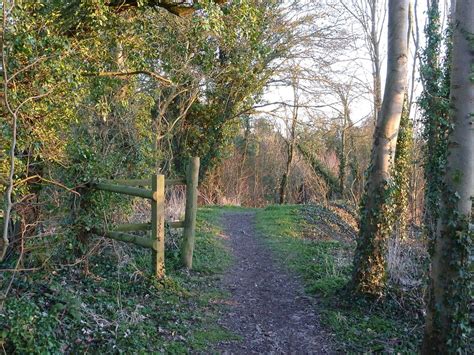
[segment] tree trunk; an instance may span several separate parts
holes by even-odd
[[[290,175],[291,167],[294,155],[294,148],[296,136],[297,115],[296,112],[293,116],[290,135],[290,140],[287,144],[287,157],[286,168],[281,180],[280,187],[280,196],[279,203],[283,205],[286,201],[286,194],[289,176]]]
[[[286,141],[287,145],[287,159],[285,171],[282,177],[280,185],[279,196],[279,204],[285,204],[286,200],[287,187],[292,163],[294,156],[294,151],[296,140],[296,129],[298,121],[299,100],[298,87],[299,82],[298,79],[298,71],[295,67],[292,73],[293,99],[293,109],[291,121],[291,125],[289,131],[289,136]]]
[[[389,209],[390,205],[390,171],[393,162],[407,81],[407,39],[409,0],[389,0],[388,27],[388,52],[387,75],[383,102],[375,131],[371,160],[364,197],[362,203],[360,229],[356,252],[354,260],[353,288],[357,292],[369,295],[379,295],[384,291],[386,275],[386,244],[391,231],[391,226]]]
[[[341,195],[341,198],[344,198],[345,189],[346,171],[347,162],[346,155],[347,128],[350,114],[349,107],[349,101],[347,96],[341,95],[341,100],[343,104],[343,123],[341,133],[341,142],[339,156],[339,187]]]
[[[457,0],[454,22],[450,96],[451,100],[453,127],[449,137],[447,166],[443,186],[441,190],[440,213],[437,221],[430,273],[429,292],[425,332],[422,349],[422,353],[449,353],[462,352],[464,342],[468,340],[470,290],[472,286],[472,276],[470,268],[470,255],[472,247],[472,202],[474,187],[474,130],[473,126],[474,104],[474,84],[473,80],[474,48],[472,37],[474,30],[474,0]]]
[[[286,200],[286,190],[288,179],[289,165],[287,162],[286,169],[286,170],[282,177],[280,184],[279,195],[279,204],[284,204]]]
[[[371,18],[371,34],[372,58],[373,66],[374,74],[373,72],[374,88],[374,124],[378,121],[378,117],[382,104],[381,79],[381,67],[380,52],[379,37],[379,33],[377,29],[377,0],[373,0],[370,4]]]
[[[346,158],[345,154],[346,148],[345,149],[346,142],[346,134],[345,130],[346,126],[346,121],[344,118],[344,125],[342,130],[341,139],[340,155],[339,160],[340,161],[339,166],[339,182],[341,194],[342,199],[344,197],[345,185],[345,180]]]

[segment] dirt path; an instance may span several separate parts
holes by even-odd
[[[243,354],[256,353],[277,353],[310,354],[331,353],[328,337],[321,328],[316,310],[317,306],[311,299],[305,296],[302,287],[296,278],[285,271],[279,266],[269,250],[260,242],[256,236],[254,224],[256,215],[252,212],[225,213],[223,220],[226,234],[229,238],[229,244],[235,259],[235,263],[225,276],[223,282],[225,287],[231,294],[230,306],[220,317],[219,323],[229,330],[241,336],[243,340],[219,344],[215,350],[222,353],[239,353]]]

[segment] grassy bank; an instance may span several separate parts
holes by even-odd
[[[178,269],[177,253],[167,253],[167,278],[159,283],[149,273],[150,256],[148,251],[122,244],[106,242],[101,244],[89,262],[90,274],[84,275],[81,265],[64,266],[59,269],[17,273],[0,314],[0,349],[7,353],[55,353],[66,352],[81,353],[85,352],[102,353],[140,353],[157,352],[178,353],[192,351],[203,351],[214,342],[233,337],[215,324],[216,313],[225,295],[217,286],[217,279],[230,263],[230,258],[222,242],[218,225],[221,208],[201,208],[198,214],[198,227],[193,271],[189,273]]]
[[[365,302],[351,298],[344,289],[350,279],[353,250],[355,246],[356,224],[352,214],[341,206],[327,208],[320,206],[270,206],[257,212],[257,227],[262,237],[280,259],[283,264],[301,276],[308,293],[316,295],[321,302],[322,323],[335,335],[334,339],[339,350],[358,352],[380,351],[387,352],[415,352],[418,348],[422,321],[420,315],[407,313],[399,303],[397,297],[390,296],[378,302]]]

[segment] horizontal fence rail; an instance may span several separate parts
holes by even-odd
[[[127,186],[151,186],[151,179],[109,179],[104,181],[105,184],[115,184]],[[173,179],[166,179],[165,182],[165,186],[168,187],[180,185],[186,185],[186,179],[184,178],[175,178]]]
[[[154,191],[133,187],[123,185],[116,185],[109,183],[94,183],[94,187],[98,190],[113,192],[133,196],[140,197],[148,199],[157,199],[154,195]]]
[[[112,179],[108,180],[105,180],[106,183],[123,185],[132,186],[143,186],[143,187],[147,186],[151,186],[151,179]]]
[[[97,190],[144,198],[151,201],[151,217],[149,223],[136,223],[118,224],[111,230],[93,230],[94,233],[115,240],[129,243],[146,248],[151,249],[152,255],[152,268],[156,277],[161,278],[165,276],[165,225],[171,228],[183,228],[183,238],[181,250],[181,258],[183,265],[187,268],[192,268],[192,258],[194,246],[197,204],[197,193],[200,159],[196,157],[191,159],[187,167],[185,178],[165,179],[164,175],[154,175],[149,179],[113,179],[91,183],[90,188]],[[178,185],[186,185],[186,196],[185,217],[183,221],[171,221],[165,222],[165,188]],[[140,232],[151,232],[151,237],[135,235],[129,233]],[[141,187],[152,187],[147,189]]]
[[[126,232],[135,231],[147,231],[151,230],[151,223],[135,223],[133,224],[119,224],[115,226],[114,231]]]

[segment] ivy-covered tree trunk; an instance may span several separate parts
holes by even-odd
[[[426,46],[422,53],[420,70],[423,89],[419,102],[420,107],[423,113],[424,135],[425,140],[424,155],[425,160],[424,171],[426,181],[424,195],[425,203],[424,224],[425,232],[429,239],[433,239],[439,214],[439,206],[440,192],[446,164],[448,146],[447,135],[451,124],[449,114],[449,93],[450,77],[451,37],[448,30],[448,36],[445,40],[447,45],[444,64],[441,59],[443,37],[441,27],[439,4],[439,0],[432,0],[429,3],[428,20],[425,30]]]
[[[346,154],[347,129],[349,114],[349,109],[348,105],[347,100],[343,100],[344,104],[343,121],[341,132],[341,140],[339,149],[338,153],[339,157],[339,188],[341,193],[341,197],[345,198],[344,197],[345,190],[346,170],[347,163]]]
[[[408,222],[408,217],[410,178],[410,171],[412,160],[413,136],[413,127],[409,115],[409,110],[408,95],[405,93],[405,100],[401,118],[399,131],[397,140],[397,144],[395,158],[394,183],[394,193],[393,197],[394,207],[394,218],[396,235],[401,239],[406,238]]]
[[[472,227],[472,203],[474,188],[474,39],[474,0],[457,0],[453,24],[453,43],[450,96],[452,109],[452,130],[449,135],[448,154],[446,172],[441,189],[440,211],[433,243],[425,333],[422,347],[423,353],[449,353],[462,352],[464,343],[469,339],[469,305],[472,287],[471,256],[473,232]]]
[[[391,231],[390,195],[391,191],[391,168],[393,164],[399,127],[407,82],[407,41],[409,0],[390,0],[388,10],[388,52],[387,75],[383,102],[375,131],[371,159],[364,196],[362,201],[360,229],[354,261],[353,288],[356,292],[369,295],[380,295],[384,291],[386,276],[386,244]]]

